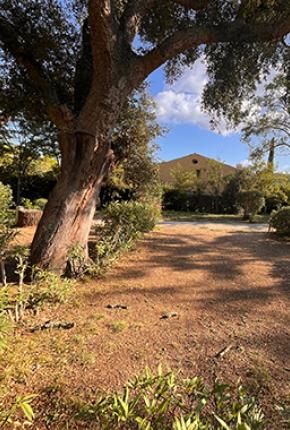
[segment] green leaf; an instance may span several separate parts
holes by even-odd
[[[215,419],[217,420],[222,427],[223,429],[227,430],[231,430],[229,426],[226,424],[224,420],[223,420],[215,414],[214,415]]]
[[[23,402],[19,404],[26,418],[31,422],[35,416],[32,408],[29,403],[25,402]]]

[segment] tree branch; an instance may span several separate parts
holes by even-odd
[[[126,42],[130,45],[138,31],[139,25],[142,18],[148,11],[158,3],[158,0],[128,0],[126,7],[120,20],[120,29],[123,33],[125,37]]]
[[[106,66],[110,65],[112,61],[112,54],[114,39],[113,24],[113,20],[110,0],[89,0],[89,22],[91,37],[91,42],[94,64],[95,72],[100,74],[100,70],[108,71],[107,70]]]
[[[47,77],[39,62],[34,58],[33,53],[29,51],[26,47],[19,42],[19,36],[16,28],[4,17],[0,15],[0,39],[3,45],[3,48],[11,54],[19,65],[25,68],[30,77],[33,84],[40,92],[44,100],[49,118],[59,127],[63,126],[67,119],[68,107],[62,106],[58,98],[57,91],[53,84]]]
[[[90,46],[93,63],[92,81],[90,86],[89,93],[81,110],[78,120],[78,127],[81,129],[93,130],[96,125],[96,117],[98,114],[95,107],[100,105],[103,101],[105,94],[110,91],[115,70],[116,62],[114,57],[117,38],[114,29],[114,20],[112,8],[112,0],[89,0],[88,9],[89,13],[88,17],[88,21],[90,33]],[[88,118],[90,118],[90,127],[83,125],[88,123]]]
[[[174,0],[175,2],[182,6],[186,9],[191,9],[196,11],[205,9],[209,3],[210,0]]]
[[[138,56],[133,67],[134,70],[132,75],[139,79],[144,79],[152,72],[170,59],[183,52],[191,48],[206,44],[225,43],[229,42],[240,43],[249,43],[279,40],[285,35],[290,32],[290,13],[282,21],[274,23],[253,23],[249,24],[241,20],[237,20],[233,22],[229,22],[218,26],[205,26],[193,25],[186,30],[178,31],[164,40],[161,44],[143,56]]]

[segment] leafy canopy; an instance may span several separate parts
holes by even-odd
[[[113,61],[119,65],[116,69],[117,74],[130,75],[131,85],[136,88],[153,70],[165,63],[166,76],[170,81],[180,74],[184,65],[191,65],[202,53],[206,62],[210,78],[204,94],[204,105],[208,110],[233,115],[233,108],[239,104],[245,95],[253,91],[257,82],[269,72],[270,66],[282,65],[283,76],[290,77],[290,50],[286,47],[283,39],[290,29],[290,4],[288,0],[166,0],[161,1],[117,0],[88,1],[70,0],[2,0],[0,19],[0,105],[2,119],[22,112],[27,116],[42,118],[55,118],[56,110],[64,116],[79,115],[92,88],[93,76],[97,75],[100,79],[107,76],[106,64]]]

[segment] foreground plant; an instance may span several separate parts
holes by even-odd
[[[12,192],[9,186],[5,186],[0,181],[0,262],[1,280],[3,285],[6,286],[7,284],[5,265],[5,261],[7,257],[9,246],[11,242],[15,237],[17,233],[12,227],[13,222],[13,218],[11,214],[10,207],[12,203]]]
[[[32,394],[33,395],[21,396],[17,397],[13,403],[7,406],[6,401],[7,394],[5,394],[0,396],[0,429],[13,428],[13,429],[20,428],[25,428],[31,425],[34,418],[34,412],[31,403],[35,399],[36,395]]]
[[[26,311],[30,311],[35,315],[42,306],[49,304],[64,303],[74,291],[74,281],[69,279],[62,278],[53,273],[37,269],[33,274],[32,282],[27,284],[23,282],[24,273],[27,266],[27,250],[25,249],[22,255],[23,249],[18,248],[18,257],[17,272],[19,275],[19,284],[9,284],[0,290],[0,346],[4,346],[7,336],[9,325],[9,320],[18,323],[24,319]]]
[[[155,226],[159,213],[159,206],[154,203],[132,201],[126,202],[112,202],[106,209],[103,218],[103,226],[97,227],[96,231],[100,238],[96,246],[94,270],[96,274],[104,274],[107,270],[120,254],[123,250],[129,250],[134,245],[135,241],[145,233],[151,231]]]
[[[97,421],[100,429],[105,430],[135,430],[259,430],[265,429],[264,415],[259,407],[256,399],[248,396],[241,385],[231,386],[216,380],[212,386],[207,386],[200,377],[183,379],[178,375],[172,372],[164,373],[160,367],[156,375],[147,369],[144,374],[134,379],[125,386],[122,393],[116,393],[102,398],[93,406],[88,409],[87,413],[89,418]]]
[[[286,235],[290,235],[290,207],[288,206],[289,207],[284,207],[279,210],[274,212],[271,216],[270,220],[269,221],[269,227],[275,229],[275,231],[279,234]]]

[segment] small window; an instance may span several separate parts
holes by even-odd
[[[192,159],[192,163],[194,164],[198,164],[198,160],[196,159]]]
[[[201,174],[201,170],[197,169],[196,172],[197,177],[199,178]]]

